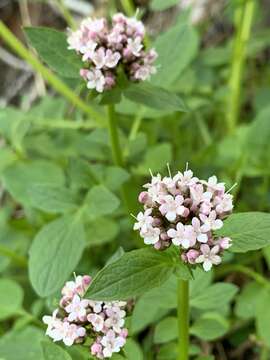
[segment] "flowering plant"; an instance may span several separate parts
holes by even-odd
[[[231,246],[231,239],[228,237],[216,237],[214,231],[222,228],[224,219],[230,214],[233,208],[232,195],[225,191],[225,187],[224,183],[218,183],[216,176],[212,176],[206,181],[193,176],[192,170],[187,170],[183,173],[179,172],[173,177],[171,176],[162,178],[160,174],[152,177],[151,183],[144,185],[147,190],[140,193],[139,198],[139,202],[143,204],[145,211],[138,214],[134,229],[139,230],[145,244],[152,244],[156,250],[164,250],[172,244],[179,247],[182,260],[192,265],[202,263],[205,271],[209,271],[213,265],[217,265],[221,263],[221,259],[220,255]]]
[[[89,89],[95,89],[98,93],[114,88],[117,83],[117,74],[120,67],[131,81],[144,81],[150,78],[151,74],[156,74],[156,68],[153,64],[157,57],[157,54],[154,49],[146,51],[144,44],[145,29],[143,23],[135,18],[129,18],[120,13],[113,15],[111,29],[105,18],[97,19],[93,19],[89,18],[82,21],[79,29],[75,31],[70,31],[68,39],[68,49],[76,51],[82,58],[84,65],[80,72],[81,75],[86,82]]]
[[[107,302],[86,300],[84,296],[91,282],[91,276],[76,276],[74,281],[68,281],[61,291],[62,297],[59,303],[60,307],[53,312],[52,316],[43,316],[43,321],[47,326],[46,334],[53,339],[54,342],[61,341],[67,346],[88,342],[91,353],[99,359],[110,358],[113,353],[118,353],[125,344],[128,331],[124,328],[126,312],[123,310],[126,306],[126,302],[120,301]]]

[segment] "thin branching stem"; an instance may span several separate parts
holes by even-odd
[[[189,282],[184,280],[178,279],[178,295],[177,293],[178,300],[178,330],[179,334],[178,339],[179,343],[178,348],[178,355],[177,360],[188,360],[189,344]]]

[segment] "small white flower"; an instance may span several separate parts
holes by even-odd
[[[82,59],[85,63],[85,61],[92,60],[93,56],[95,52],[96,46],[97,48],[97,43],[93,41],[88,41],[84,48],[80,50],[83,55]]]
[[[102,330],[104,326],[104,318],[100,315],[94,314],[90,314],[87,316],[87,320],[93,325],[94,330],[98,332],[102,331]]]
[[[219,219],[216,219],[217,215],[215,211],[213,211],[215,210],[211,211],[208,217],[206,215],[202,214],[200,214],[200,218],[203,223],[202,227],[201,225],[201,230],[205,233],[211,230],[217,230],[223,227],[223,221]]]
[[[104,347],[103,352],[104,357],[111,357],[113,353],[118,352],[122,349],[120,348],[123,347],[126,341],[126,339],[120,336],[116,336],[115,332],[113,330],[109,330],[106,335],[102,338],[101,343]]]
[[[140,234],[143,238],[144,239],[144,243],[149,245],[150,244],[156,244],[159,240],[160,233],[160,229],[156,227],[148,227],[147,231],[143,232],[141,230]]]
[[[105,62],[105,66],[109,67],[107,68],[112,68],[116,67],[118,63],[121,58],[121,56],[119,52],[115,52],[113,53],[109,48],[106,52]]]
[[[125,319],[126,312],[118,307],[113,306],[115,307],[111,308],[110,308],[106,310],[106,313],[108,317],[105,321],[105,326],[108,328],[112,328],[116,333],[120,333],[125,322],[124,317]]]
[[[192,225],[197,237],[197,240],[202,243],[206,243],[208,241],[208,237],[207,234],[204,233],[199,219],[195,217],[192,220]]]
[[[167,220],[172,222],[176,220],[177,215],[185,216],[186,208],[182,205],[184,201],[184,200],[183,196],[179,195],[178,194],[175,198],[171,195],[167,195],[163,197],[161,201],[161,206],[158,208],[163,216],[164,214],[167,219]]]
[[[47,325],[48,325],[46,332],[46,335],[52,336],[50,335],[52,330],[53,329],[61,326],[62,323],[60,319],[57,319],[58,309],[55,309],[53,312],[52,316],[46,316],[48,315],[43,316],[42,321]]]
[[[102,311],[103,302],[90,300],[88,302],[89,306],[93,309],[94,312],[98,314],[99,313]]]
[[[135,71],[134,76],[136,80],[140,80],[144,81],[149,79],[151,75],[155,74],[156,72],[156,67],[145,64],[146,65],[142,65]]]
[[[215,192],[219,192],[224,193],[225,191],[225,184],[223,183],[218,183],[218,180],[216,176],[211,176],[213,177],[209,177],[208,181],[203,181],[203,182],[207,187],[207,191]]]
[[[90,89],[96,89],[99,93],[103,92],[106,81],[104,76],[100,70],[94,69],[93,71],[89,71],[87,74],[87,79],[88,79],[87,83],[87,87]]]
[[[141,212],[137,215],[137,220],[139,221],[135,223],[133,229],[136,230],[141,230],[142,232],[146,232],[148,228],[152,226],[153,221],[153,217],[149,215],[151,215],[152,209],[148,209],[144,212],[145,213]]]
[[[229,212],[232,211],[233,207],[233,201],[232,203],[233,197],[231,194],[224,194],[224,195],[220,197],[218,196],[215,197],[214,202],[216,206],[216,212],[219,214],[221,214],[225,212]]]
[[[211,250],[210,248],[207,244],[203,244],[200,248],[202,255],[198,256],[196,259],[196,263],[203,263],[203,267],[205,271],[209,271],[212,267],[213,263],[215,265],[217,265],[221,263],[221,257],[217,255],[219,251],[219,247],[218,245],[214,246]]]
[[[178,172],[179,178],[178,185],[182,191],[185,191],[187,188],[188,187],[195,185],[198,181],[198,178],[194,177],[193,176],[193,172],[190,170],[185,170],[183,174],[180,172]]]
[[[129,38],[128,41],[127,49],[135,56],[138,57],[140,56],[140,53],[143,47],[142,41],[141,37],[136,37],[135,39]]]
[[[93,53],[91,58],[95,65],[97,69],[101,69],[105,66],[106,62],[106,57],[104,48],[99,48],[98,50]]]
[[[181,245],[183,248],[187,249],[195,245],[196,241],[196,234],[194,231],[193,227],[190,225],[184,225],[181,223],[177,223],[176,227],[176,231],[175,229],[169,229],[167,233],[168,235],[172,240],[173,244],[177,246]]]
[[[86,316],[86,309],[89,304],[89,301],[87,300],[81,300],[79,296],[77,295],[75,295],[72,300],[72,301],[65,309],[68,314],[69,312],[68,319],[70,321],[72,321],[79,320],[84,317]]]

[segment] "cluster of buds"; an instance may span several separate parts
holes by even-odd
[[[139,230],[145,244],[152,244],[156,250],[164,250],[172,244],[179,247],[182,260],[192,265],[202,263],[205,271],[209,271],[213,265],[218,265],[221,261],[221,256],[224,250],[231,246],[231,239],[227,237],[216,237],[214,231],[220,229],[223,225],[223,221],[231,212],[233,208],[232,195],[225,191],[225,187],[224,183],[218,183],[216,176],[209,177],[208,181],[201,180],[193,176],[192,170],[187,170],[183,173],[179,172],[173,177],[171,176],[162,178],[159,174],[156,176],[152,176],[152,181],[144,186],[147,190],[140,193],[139,198],[139,202],[144,204],[144,212],[140,212],[136,217],[137,221],[134,225],[134,230]]]
[[[107,302],[94,301],[83,298],[91,282],[91,277],[87,276],[77,276],[74,281],[68,281],[62,290],[62,296],[58,308],[53,312],[52,316],[43,316],[43,322],[48,325],[46,334],[55,341],[63,341],[65,345],[69,346],[76,344],[83,343],[90,340],[91,343],[90,348],[91,354],[99,359],[110,358],[115,353],[120,352],[121,348],[125,345],[128,332],[126,328],[124,328],[126,312],[125,313],[126,302],[121,301]]]
[[[128,78],[134,81],[143,81],[148,79],[152,74],[156,73],[156,69],[153,64],[157,57],[157,54],[154,49],[145,52],[144,42],[145,30],[143,23],[135,18],[128,18],[120,13],[116,13],[112,19],[112,26],[109,25],[105,18],[97,19],[93,19],[89,18],[82,21],[79,29],[73,32],[71,30],[68,39],[68,49],[74,50],[81,56],[85,66],[80,73],[83,78],[87,83],[87,87],[101,93],[105,90],[111,89],[116,85],[117,77],[117,69],[121,66]]]

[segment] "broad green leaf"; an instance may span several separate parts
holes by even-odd
[[[40,342],[44,337],[44,332],[39,329],[35,327],[30,326],[26,328],[19,331],[12,331],[7,333],[1,337],[0,342],[0,359],[9,360],[44,360],[41,347]]]
[[[118,260],[107,266],[100,271],[93,280],[86,294],[87,298],[95,300],[123,300],[143,294],[146,291],[159,286],[167,280],[173,271],[174,263],[170,255],[166,254],[165,252],[161,253],[151,249],[145,248],[126,253]]]
[[[270,347],[270,326],[269,328],[270,320],[270,313],[269,309],[270,297],[270,293],[269,289],[265,289],[260,295],[257,303],[256,314],[256,324],[257,332],[258,334],[268,347],[269,345]]]
[[[130,338],[128,338],[124,348],[124,353],[127,360],[144,360],[144,356],[142,350],[137,342]]]
[[[8,167],[17,160],[17,156],[16,155],[11,149],[7,148],[3,148],[1,149],[0,164],[0,174]]]
[[[10,317],[11,316],[15,315],[22,309],[23,295],[23,291],[21,287],[14,281],[9,279],[1,279],[0,282],[0,320],[3,320]]]
[[[200,268],[196,268],[193,272],[193,278],[190,282],[190,298],[194,298],[207,290],[211,284],[212,280],[213,274],[212,272],[206,272]]]
[[[141,104],[153,109],[162,110],[167,110],[172,112],[181,111],[187,111],[187,108],[183,101],[179,96],[160,87],[151,84],[147,82],[139,84],[131,84],[128,88],[124,90],[124,96],[133,102]]]
[[[113,191],[115,191],[119,189],[123,183],[125,183],[130,177],[129,173],[125,170],[119,167],[113,166],[108,166],[105,171],[104,184],[107,188]]]
[[[154,334],[154,343],[159,344],[165,343],[173,340],[177,338],[178,336],[178,322],[176,317],[167,317],[157,324]]]
[[[263,290],[263,287],[259,284],[255,282],[249,282],[243,289],[236,299],[235,313],[239,318],[244,319],[249,319],[255,317],[256,313],[256,309],[258,301]]]
[[[167,163],[171,163],[172,159],[172,148],[171,144],[167,143],[162,143],[148,148],[144,158],[136,170],[136,172],[140,174],[140,175],[144,175],[149,174],[149,170],[150,168],[153,173],[161,171],[165,168]]]
[[[105,266],[109,265],[118,260],[122,257],[125,253],[124,249],[121,247],[120,246],[114,254],[113,252],[113,254],[107,261],[105,265]]]
[[[157,360],[174,360],[177,358],[178,354],[178,346],[177,342],[171,342],[161,346],[159,351],[157,355]],[[198,354],[201,352],[199,347],[195,345],[191,344],[189,346],[189,353],[190,357]]]
[[[179,0],[165,0],[167,1],[161,0],[152,0],[150,5],[152,10],[157,11],[162,11],[167,9],[173,6],[178,4],[179,2]]]
[[[80,260],[85,244],[85,234],[83,225],[78,217],[65,216],[45,225],[36,236],[30,249],[29,268],[29,272],[31,283],[35,290],[39,295],[44,297],[52,294],[58,290],[65,282]]]
[[[220,337],[224,335],[229,329],[229,322],[223,317],[217,313],[204,313],[199,319],[194,322],[190,329],[190,333],[204,340],[212,340]]]
[[[64,183],[64,175],[61,168],[51,162],[43,160],[38,160],[34,161],[22,162],[17,162],[13,164],[4,170],[1,178],[3,182],[4,186],[17,201],[25,205],[31,205],[28,192],[28,189],[35,184],[48,184],[56,186],[62,186]]]
[[[234,252],[238,252],[242,253],[247,252],[253,250],[257,250],[262,248],[270,244],[270,214],[261,212],[248,212],[244,213],[233,214],[229,216],[221,230],[218,231],[217,234],[223,236],[227,236],[231,238],[233,242],[233,246],[229,249]]]
[[[86,231],[87,245],[92,246],[97,245],[101,245],[105,243],[109,242],[115,238],[119,232],[119,227],[118,223],[108,218],[98,218],[87,225],[85,231]]]
[[[268,247],[263,248],[263,254],[269,269],[270,269],[270,246],[266,246]]]
[[[44,358],[44,360],[72,360],[71,356],[64,350],[59,346],[51,342],[46,341],[42,341],[44,342],[41,342]]]
[[[156,40],[153,45],[158,54],[158,58],[156,62],[158,69],[157,74],[152,76],[151,83],[160,86],[167,88],[180,76],[182,72],[191,62],[195,57],[198,50],[199,41],[198,36],[194,28],[183,23],[178,22],[175,26],[160,35]]]
[[[86,199],[87,209],[88,214],[90,219],[95,219],[99,217],[113,213],[119,206],[120,202],[118,198],[110,191],[102,185],[97,185],[92,187],[88,194]]]
[[[222,308],[233,299],[238,290],[237,286],[229,283],[216,283],[207,288],[203,291],[192,298],[191,297],[190,305],[195,308],[204,310]]]
[[[34,207],[49,213],[64,213],[68,212],[73,211],[77,208],[77,203],[76,205],[77,200],[76,196],[69,189],[62,187],[58,187],[53,185],[49,185],[41,184],[43,185],[36,184],[30,187],[28,192],[31,204]]]
[[[60,32],[56,30],[50,28],[40,27],[28,27],[24,29],[24,30],[28,39],[33,47],[35,48],[40,56],[48,65],[51,69],[57,72],[60,76],[74,78],[79,78],[79,72],[82,67],[82,62],[73,50],[68,50],[67,36],[64,32]]]

